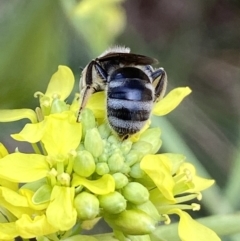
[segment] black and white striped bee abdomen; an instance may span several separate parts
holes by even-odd
[[[156,59],[142,55],[130,53],[130,49],[125,47],[116,46],[107,50],[98,57],[94,59],[84,68],[80,79],[81,103],[78,114],[77,121],[79,120],[82,109],[84,109],[90,96],[96,92],[101,91],[106,91],[106,106],[108,123],[111,127],[121,139],[125,139],[141,130],[149,119],[154,103],[160,101],[165,92],[167,84],[167,75],[163,68],[154,69],[151,65],[158,63]]]
[[[108,79],[107,90],[107,113],[108,121],[113,130],[117,132],[120,137],[126,137],[129,135],[136,133],[141,130],[150,116],[152,108],[154,97],[154,89],[152,85],[151,81],[148,75],[144,73],[141,69],[134,67],[122,67],[124,68],[117,69],[110,75]]]

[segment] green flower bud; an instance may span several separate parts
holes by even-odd
[[[147,129],[144,133],[143,131],[142,135],[141,135],[139,140],[147,142],[152,145],[152,147],[151,154],[155,154],[159,149],[162,143],[161,139],[160,141],[161,130],[158,128],[149,128],[151,129]]]
[[[155,140],[160,138],[161,132],[160,128],[156,127],[157,128],[152,128],[148,129],[142,133],[139,140],[142,141],[148,142],[148,143],[152,144],[156,141]]]
[[[103,175],[109,173],[109,168],[106,162],[100,162],[96,164],[96,172],[97,174],[102,176]]]
[[[134,178],[142,178],[145,174],[145,173],[140,167],[140,163],[138,162],[139,163],[135,163],[131,168],[129,175]]]
[[[98,161],[99,162],[107,162],[108,158],[108,157],[107,153],[104,152],[99,156]]]
[[[132,150],[136,150],[137,151],[143,155],[150,154],[152,150],[153,147],[152,144],[149,143],[144,141],[139,141],[135,143],[132,146]]]
[[[157,139],[159,140],[156,140],[153,146],[152,150],[152,154],[153,154],[157,153],[160,148],[162,144],[162,140],[161,139]]]
[[[82,110],[80,118],[81,118],[82,127],[83,133],[83,137],[84,135],[85,137],[87,130],[94,128],[96,125],[95,118],[93,113],[90,109],[86,108]]]
[[[43,179],[39,179],[39,180],[27,183],[26,183],[20,187],[22,188],[20,189],[28,189],[34,192],[38,190],[39,188],[47,183],[47,179],[45,178],[41,178]]]
[[[120,171],[120,172],[124,174],[128,174],[131,170],[131,168],[129,167],[130,166],[125,163],[123,163],[123,165]]]
[[[108,164],[109,168],[112,173],[118,172],[122,169],[124,162],[124,158],[121,154],[117,153],[114,153],[108,160]]]
[[[135,204],[140,204],[144,203],[149,200],[149,193],[146,187],[145,187],[141,184],[137,182],[130,182],[122,189],[122,193],[125,198],[129,201]]]
[[[89,220],[93,219],[98,215],[99,211],[99,201],[95,195],[85,192],[82,192],[76,196],[74,200],[74,205],[77,211],[78,217],[82,220]]]
[[[100,135],[102,138],[103,139],[107,139],[111,133],[111,129],[109,127],[107,123],[105,123],[103,124],[99,126],[98,125],[98,130],[100,134]]]
[[[115,187],[116,189],[120,189],[127,185],[128,183],[128,178],[122,173],[115,173],[112,175],[115,181]]]
[[[74,160],[73,169],[77,174],[83,177],[88,177],[94,173],[96,167],[94,159],[91,153],[85,150],[77,152],[77,155]]]
[[[139,154],[140,153],[136,150],[132,150],[126,155],[125,159],[125,163],[129,165],[130,166],[131,166],[137,162],[140,161],[140,157],[143,155]]]
[[[114,135],[110,135],[108,138],[108,142],[112,144],[118,144],[116,145],[120,144],[118,137],[117,137]]]
[[[52,190],[52,187],[50,185],[46,184],[45,184],[39,188],[34,194],[32,198],[32,202],[35,204],[40,204],[50,201],[51,194]]]
[[[50,113],[52,114],[56,113],[60,113],[69,109],[69,106],[63,101],[58,98],[54,98],[52,102],[51,109]]]
[[[124,155],[128,154],[132,147],[132,142],[128,139],[126,140],[124,140],[121,144],[121,148],[120,146],[121,151]]]
[[[77,146],[76,151],[80,151],[85,150],[84,144],[82,143],[80,143],[78,147]]]
[[[98,157],[102,154],[103,150],[103,142],[99,133],[97,129],[98,128],[92,128],[94,129],[87,130],[84,142],[84,145],[87,151],[88,150],[94,157]]]
[[[143,235],[152,233],[155,229],[156,227],[156,223],[154,219],[144,212],[140,210],[135,209],[133,210],[126,210],[116,215],[113,215],[105,216],[105,219],[112,228],[112,229],[121,231],[125,234],[134,235]]]
[[[118,192],[114,192],[104,195],[98,196],[98,197],[100,204],[100,208],[101,206],[104,210],[105,211],[111,214],[116,214],[121,212],[125,210],[126,208],[126,201],[122,195]]]
[[[140,205],[137,205],[137,209],[144,211],[146,213],[155,220],[156,220],[156,222],[160,221],[161,220],[161,216],[158,211],[154,204],[150,201],[148,201]]]

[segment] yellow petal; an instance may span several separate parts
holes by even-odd
[[[19,218],[24,214],[33,215],[35,212],[36,214],[35,210],[32,209],[28,207],[24,207],[18,206],[13,205],[8,202],[1,196],[0,197],[0,206],[4,207],[5,208],[10,212],[16,217]]]
[[[34,181],[42,178],[46,176],[48,171],[49,171],[49,166],[46,160],[46,157],[41,155],[35,154],[34,154],[13,153],[8,155],[1,159],[0,160],[0,178],[3,178],[10,181],[15,182],[21,183]]]
[[[12,134],[11,137],[16,140],[19,141],[26,141],[30,143],[36,143],[41,140],[45,130],[46,126],[46,121],[44,121],[34,124],[26,124],[22,131],[16,134]]]
[[[36,113],[33,110],[29,109],[15,109],[11,110],[0,110],[0,122],[11,122],[27,118],[28,119],[33,123],[36,123],[37,121]]]
[[[192,180],[191,181],[194,187],[191,186],[189,190],[187,191],[194,192],[199,192],[204,190],[208,188],[213,185],[215,181],[211,179],[207,179],[200,177],[196,175],[196,170],[194,166],[190,163],[186,162],[180,166],[180,168],[179,172],[184,172],[186,170],[190,171]]]
[[[43,210],[47,208],[49,204],[49,202],[47,202],[39,204],[34,204],[32,200],[32,198],[34,194],[34,192],[30,190],[26,189],[22,189],[22,187],[19,191],[21,195],[25,196],[27,198],[28,204],[31,209],[38,210]]]
[[[0,186],[6,187],[14,191],[17,191],[18,189],[18,183],[12,182],[2,178],[0,178]]]
[[[74,84],[74,77],[72,71],[66,66],[60,66],[62,65],[58,66],[58,71],[52,75],[51,79],[48,85],[45,95],[51,98],[56,94],[59,95],[61,100],[65,100],[70,94],[73,88]]]
[[[99,119],[100,118],[105,118],[106,116],[106,106],[105,101],[106,103],[106,97],[104,91],[100,92],[98,92],[92,95],[88,101],[86,107],[87,108],[91,109],[93,111],[95,118]]]
[[[151,122],[152,121],[148,120],[144,127],[140,130],[141,131],[131,136],[130,139],[132,142],[137,142],[140,138],[142,133],[144,133],[149,127],[151,123]]]
[[[158,116],[162,116],[167,114],[177,107],[185,97],[191,93],[191,89],[188,87],[179,87],[181,88],[176,88],[174,89],[167,95],[161,100],[157,103],[155,105],[153,110],[153,114]]]
[[[0,195],[9,203],[15,206],[28,207],[28,202],[26,198],[27,197],[25,197],[10,189],[4,187],[0,187]]]
[[[46,117],[46,119],[48,123],[44,134],[42,138],[42,141],[49,155],[64,155],[68,154],[71,150],[75,150],[78,146],[80,142],[82,134],[82,127],[81,123],[76,123],[76,118],[73,112],[69,111],[68,111],[56,114],[49,115],[51,116]]]
[[[175,213],[179,215],[180,216],[180,220],[178,228],[178,232],[180,237],[182,241],[207,241],[205,240],[214,241],[221,241],[221,240],[216,234],[214,231],[208,228],[203,225],[192,219],[190,215],[185,212],[178,209],[175,209],[171,210],[171,213]]]
[[[19,234],[16,227],[15,222],[10,222],[12,223],[0,223],[0,240],[6,241],[9,240],[9,241],[14,239],[15,237],[19,236]]]
[[[175,183],[172,177],[171,173],[171,169],[169,165],[170,163],[167,157],[163,155],[145,155],[140,164],[141,169],[149,176],[156,185],[165,198],[174,203],[176,202],[173,195],[173,190]]]
[[[46,235],[54,233],[58,231],[59,230],[55,228],[49,224],[45,215],[37,216],[33,219],[32,219],[27,215],[25,214],[24,213],[20,219],[16,221],[16,227],[19,231],[19,235],[23,238],[33,238],[33,237]]]
[[[104,195],[114,191],[115,189],[115,183],[114,179],[111,175],[107,174],[103,175],[102,177],[97,180],[89,180],[85,178],[79,176],[75,174],[73,176],[72,182],[72,186],[75,187],[81,185],[85,187],[93,193],[99,195]]]
[[[70,229],[75,225],[77,217],[77,213],[76,210],[73,205],[73,201],[74,197],[75,189],[72,187],[54,186],[51,194],[51,198],[50,203],[46,211],[47,219],[50,224],[57,229],[61,231],[66,231]]]
[[[7,155],[9,154],[7,150],[4,145],[0,142],[0,158],[2,158]]]

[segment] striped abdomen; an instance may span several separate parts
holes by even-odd
[[[126,67],[115,70],[111,75],[108,80],[107,101],[107,112],[108,120],[110,125],[113,129],[120,137],[124,137],[135,133],[141,130],[149,118],[152,109],[154,96],[154,92],[153,87],[149,78],[143,71],[135,67]]]

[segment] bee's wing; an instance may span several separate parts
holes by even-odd
[[[148,65],[157,64],[158,62],[156,59],[142,55],[135,54],[129,53],[119,53],[113,52],[115,53],[109,53],[101,57],[100,57],[96,59],[100,62],[111,61],[116,61],[123,64],[127,65],[131,64],[138,65]]]

